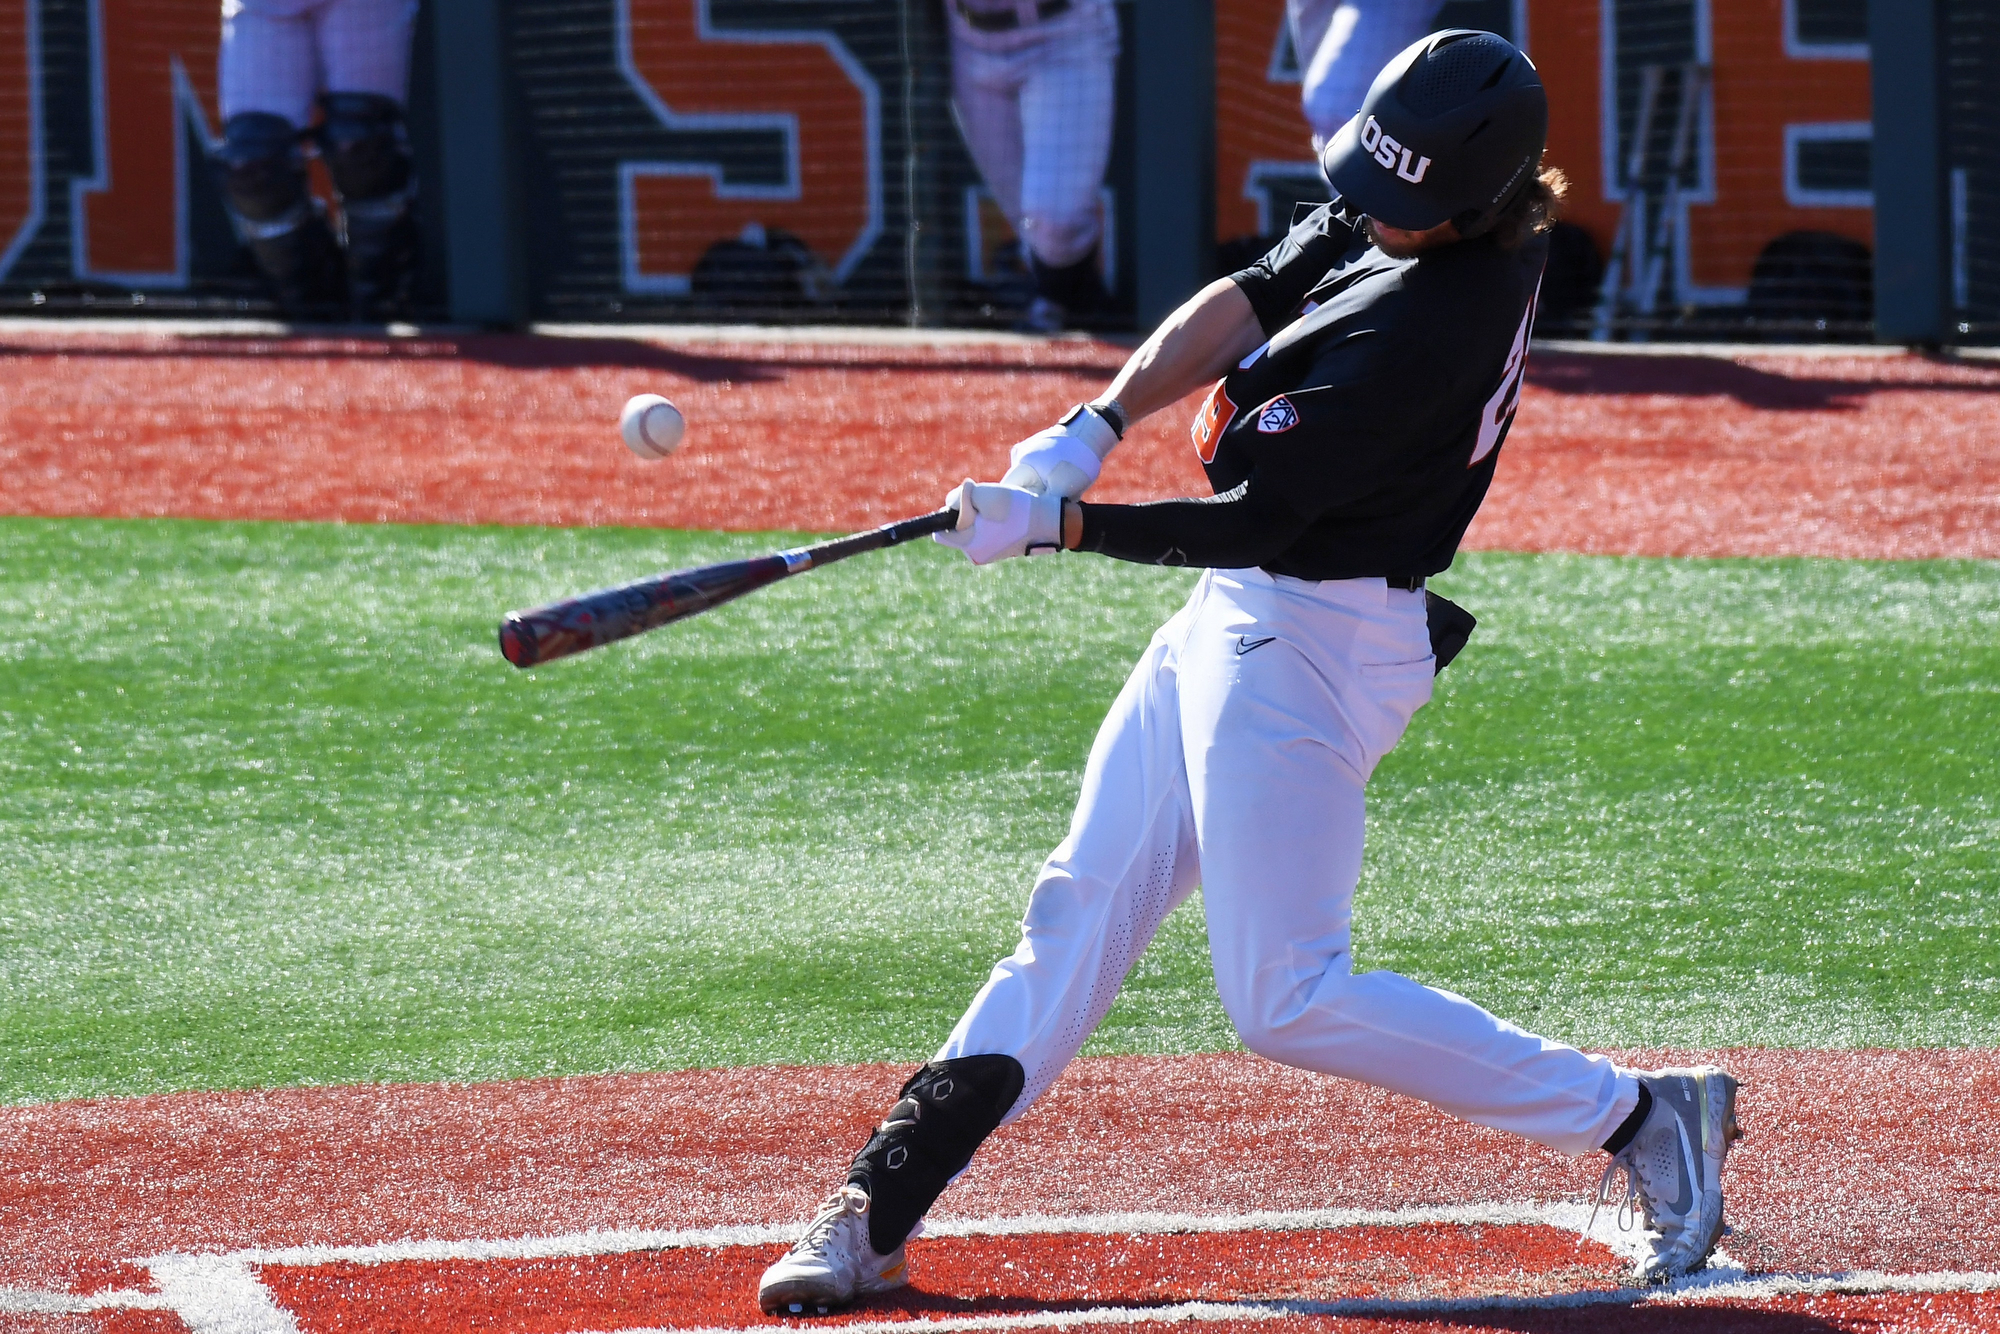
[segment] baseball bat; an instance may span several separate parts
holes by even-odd
[[[662,574],[506,615],[499,627],[500,651],[511,664],[523,669],[592,649],[696,615],[777,581],[862,553],[896,545],[956,526],[959,512],[948,508],[816,545],[745,560],[723,562]]]

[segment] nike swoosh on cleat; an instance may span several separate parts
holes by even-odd
[[[1276,636],[1267,636],[1255,639],[1251,639],[1239,636],[1239,643],[1236,649],[1237,656],[1242,656],[1275,640]]]
[[[1676,1124],[1682,1156],[1682,1175],[1681,1190],[1673,1205],[1676,1213],[1684,1217],[1692,1213],[1695,1207],[1696,1198],[1701,1189],[1700,1166],[1686,1130],[1685,1122],[1677,1117]]]

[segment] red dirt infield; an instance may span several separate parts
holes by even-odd
[[[259,337],[71,328],[15,322],[0,332],[0,512],[23,514],[842,530],[931,509],[959,479],[1002,471],[1006,446],[1103,386],[1126,352],[1103,342],[654,342],[615,336]],[[1869,353],[1606,354],[1539,349],[1493,493],[1467,539],[1470,547],[1664,555],[2000,556],[2000,364]],[[1138,425],[1092,497],[1115,501],[1207,492],[1185,433],[1190,404]],[[668,394],[689,414],[689,443],[666,463],[640,463],[618,441],[614,419],[623,399],[642,390]]]
[[[900,1068],[705,1070],[458,1086],[368,1086],[95,1100],[0,1109],[0,1289],[66,1293],[147,1290],[146,1256],[597,1234],[606,1229],[690,1229],[794,1222],[809,1212],[899,1084]],[[1020,1122],[999,1135],[936,1211],[941,1229],[957,1220],[1156,1213],[1216,1218],[1259,1211],[1416,1210],[1584,1200],[1597,1167],[1459,1123],[1396,1095],[1285,1069],[1247,1056],[1083,1060]],[[1712,1053],[1745,1079],[1744,1140],[1731,1159],[1729,1257],[1749,1271],[2000,1271],[2000,1150],[1991,1134],[1991,1109],[2000,1103],[2000,1054],[1979,1051],[1743,1052]],[[1513,1297],[1601,1291],[1613,1280],[1606,1254],[1546,1225],[1484,1226],[1413,1216],[1405,1226],[1261,1230],[1163,1238],[932,1236],[915,1244],[917,1292],[873,1308],[877,1318],[990,1314],[1195,1300]],[[340,1255],[256,1261],[303,1334],[503,1330],[533,1333],[748,1323],[740,1280],[769,1260],[768,1240],[663,1252],[624,1246],[611,1256],[446,1258],[342,1269]],[[1834,1329],[2000,1327],[2000,1291],[1764,1295],[1729,1307],[1776,1316],[1778,1300],[1819,1303],[1818,1324],[1650,1325],[1652,1306],[1617,1310],[1615,1328]],[[158,1312],[14,1313],[0,1327],[154,1334]],[[1454,1328],[1581,1329],[1559,1308],[1448,1321]],[[515,1320],[460,1318],[485,1293]],[[1940,1323],[1896,1324],[1922,1301],[1935,1303]],[[1427,1306],[1405,1312],[1418,1326],[1447,1314]],[[687,1303],[693,1290],[711,1294],[699,1320]],[[1884,1303],[1885,1327],[1855,1313]],[[1642,1053],[1635,1060],[1684,1060],[1690,1053]]]
[[[877,1320],[887,1315],[968,1316],[1267,1299],[1319,1301],[1364,1297],[1398,1301],[1517,1296],[1531,1290],[1604,1292],[1615,1289],[1621,1265],[1609,1250],[1542,1226],[1419,1225],[1241,1233],[1059,1234],[935,1239],[913,1243],[913,1290],[862,1307],[828,1323]],[[759,1273],[785,1250],[781,1244],[525,1260],[264,1267],[258,1276],[309,1334],[345,1334],[380,1327],[382,1311],[395,1311],[421,1329],[474,1328],[505,1310],[504,1328],[524,1334],[648,1327],[685,1329],[758,1323],[754,1294]]]
[[[1689,1291],[1639,1304],[1614,1289],[1616,1261],[1567,1222],[1598,1168],[1453,1121],[1407,1099],[1238,1056],[1087,1059],[991,1146],[940,1206],[938,1234],[913,1243],[914,1288],[867,1304],[845,1326],[922,1322],[946,1329],[1140,1322],[1220,1330],[1757,1332],[2000,1330],[2000,1052],[1751,1050],[1709,1054],[1745,1078],[1744,1141],[1730,1160],[1731,1273],[1821,1276]],[[799,1221],[837,1175],[906,1072],[874,1066],[611,1075],[470,1086],[420,1085],[183,1094],[0,1108],[0,1334],[561,1334],[770,1325],[748,1299],[755,1273],[780,1247],[772,1238],[604,1242],[605,1231],[740,1228]],[[1125,353],[1101,342],[655,342],[612,336],[259,337],[24,326],[0,327],[0,513],[844,530],[931,508],[958,479],[998,472],[1006,445],[1100,387]],[[2000,558],[2000,366],[1866,353],[1607,354],[1539,349],[1493,494],[1468,538],[1471,547],[1646,554]],[[1137,428],[1093,498],[1124,500],[1205,491],[1177,409]],[[668,393],[689,413],[690,444],[665,464],[640,464],[616,440],[617,405],[642,390]],[[1236,1227],[1250,1211],[1378,1211],[1395,1217]],[[1125,1213],[1201,1221],[1124,1231],[1088,1221]],[[537,1237],[544,1250],[500,1255],[492,1244]],[[991,1219],[1047,1225],[1001,1236]]]

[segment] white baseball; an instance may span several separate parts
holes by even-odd
[[[642,394],[628,400],[620,413],[620,430],[625,443],[635,455],[648,460],[663,459],[677,450],[682,442],[686,428],[685,417],[673,403],[658,394]]]

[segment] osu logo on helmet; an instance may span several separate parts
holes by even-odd
[[[1412,151],[1382,129],[1374,116],[1370,114],[1360,134],[1360,146],[1383,167],[1394,169],[1398,177],[1414,184],[1421,182],[1431,162],[1428,156],[1420,157],[1412,169]]]

